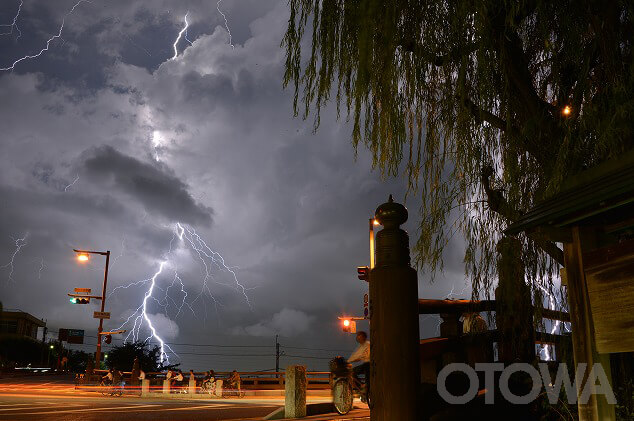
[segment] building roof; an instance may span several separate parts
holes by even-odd
[[[566,227],[611,210],[617,208],[634,204],[634,149],[617,160],[607,161],[591,169],[572,176],[563,186],[559,193],[538,204],[505,230],[506,234],[513,235],[523,231],[529,231],[542,227]]]
[[[31,315],[31,314],[19,310],[17,311],[4,311],[0,312],[0,320],[10,320],[25,319],[34,324],[40,327],[46,327],[46,322]]]

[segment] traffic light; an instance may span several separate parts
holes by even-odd
[[[76,304],[89,304],[90,302],[90,298],[80,297],[71,297],[70,300],[71,303]]]
[[[370,270],[368,266],[359,266],[361,267],[357,267],[357,270],[358,278],[367,282],[369,281],[369,278]]]
[[[347,319],[343,319],[343,332],[350,333],[356,333],[356,322],[352,320]]]
[[[112,340],[112,335],[108,334],[109,335],[105,335],[104,341],[106,344],[110,344]]]

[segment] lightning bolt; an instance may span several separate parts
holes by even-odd
[[[182,28],[173,44],[174,56],[173,54],[172,60],[178,57],[178,50],[177,46],[184,34],[184,39],[191,44],[192,44],[190,40],[187,37],[187,30],[189,26],[188,20],[187,19],[189,11],[188,13],[187,11],[184,17],[184,27]]]
[[[231,31],[228,24],[228,21],[225,14],[224,14],[220,8],[220,4],[223,0],[218,0],[217,5],[217,9],[220,14],[223,18],[225,23],[225,27],[228,33],[229,37],[229,45],[233,48],[231,49],[235,49],[235,47],[232,43],[232,36]]]
[[[71,183],[64,187],[64,192],[67,192],[69,188],[71,188],[79,179],[79,175],[76,175],[76,177]]]
[[[42,257],[40,261],[40,267],[38,273],[38,279],[41,279],[42,271],[44,268],[44,258]]]
[[[10,35],[13,33],[14,29],[18,32],[18,37],[17,35],[16,40],[20,38],[21,36],[21,32],[18,26],[17,25],[17,21],[19,17],[21,12],[21,8],[23,5],[23,0],[20,0],[20,4],[19,4],[17,12],[11,24],[0,24],[0,27],[10,27],[10,31],[9,32],[1,33],[0,35]]]
[[[561,305],[561,303],[556,296],[543,286],[538,284],[538,287],[548,296],[549,306],[550,310],[556,310],[557,305]],[[542,345],[542,349],[545,361],[550,361],[552,358],[551,345]],[[555,320],[551,329],[550,333],[555,334],[557,330],[563,323],[559,320]],[[566,329],[566,326],[564,322],[564,329]]]
[[[121,325],[118,329],[131,325],[132,327],[124,340],[138,341],[141,337],[141,328],[146,325],[149,334],[144,341],[156,340],[160,344],[161,352],[161,362],[170,360],[166,349],[175,355],[177,355],[164,341],[149,317],[148,302],[154,302],[163,308],[166,315],[170,304],[176,308],[174,318],[178,317],[186,306],[196,318],[194,305],[206,296],[211,298],[217,311],[219,305],[222,305],[214,296],[209,286],[210,282],[233,288],[244,297],[247,304],[252,310],[252,304],[247,294],[248,289],[240,282],[233,267],[228,266],[220,253],[211,249],[203,238],[190,226],[177,222],[173,228],[173,233],[168,250],[160,260],[158,268],[151,277],[116,287],[110,292],[109,297],[121,290],[137,286],[147,286],[143,301]],[[164,290],[159,286],[157,281],[160,275],[164,274],[171,260],[172,250],[175,241],[179,241],[181,245],[191,250],[201,263],[204,274],[200,291],[193,300],[187,301],[190,296],[180,276],[176,267],[172,264],[174,275],[171,283]],[[213,276],[216,270],[228,273],[231,277],[233,282],[228,284],[216,281]],[[182,298],[179,304],[170,293],[170,289],[179,287]],[[160,300],[156,295],[156,290],[163,291],[164,295]]]
[[[14,262],[16,257],[22,248],[27,245],[26,240],[28,236],[28,232],[21,238],[9,237],[14,241],[15,245],[15,249],[8,263],[0,267],[1,268],[8,268],[10,269],[8,277],[8,281],[14,282],[14,279],[12,277],[14,270]]]
[[[9,66],[4,68],[0,68],[0,71],[4,71],[13,70],[17,64],[23,61],[33,59],[41,56],[44,52],[48,51],[51,43],[54,40],[61,37],[65,24],[66,18],[70,16],[81,3],[90,2],[89,0],[79,0],[70,10],[64,17],[57,33],[49,38],[46,43],[46,46],[37,53],[33,55],[26,55],[16,60]]]

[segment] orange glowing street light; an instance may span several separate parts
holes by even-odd
[[[566,116],[566,117],[570,115],[572,110],[570,106],[568,105],[567,105],[563,107],[562,111],[562,115]]]
[[[89,254],[85,253],[78,253],[77,256],[77,260],[81,262],[87,262],[89,259]]]

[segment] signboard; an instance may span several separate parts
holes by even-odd
[[[99,312],[95,311],[93,317],[99,319],[110,319],[110,312]]]
[[[594,332],[597,351],[601,353],[621,353],[634,351],[634,335],[626,333],[631,331],[634,324],[634,254],[621,244],[621,247],[606,248],[591,252],[592,256],[584,256],[585,271],[588,294],[594,325]]]
[[[369,308],[368,310],[369,297],[367,293],[365,294],[364,295],[364,310],[363,315],[364,313],[364,318],[368,319],[369,317]]]
[[[87,294],[91,293],[91,289],[89,288],[74,288],[74,292],[79,293],[87,293]]]
[[[58,339],[61,341],[65,341],[70,344],[83,344],[84,334],[84,330],[60,328],[58,332]]]

